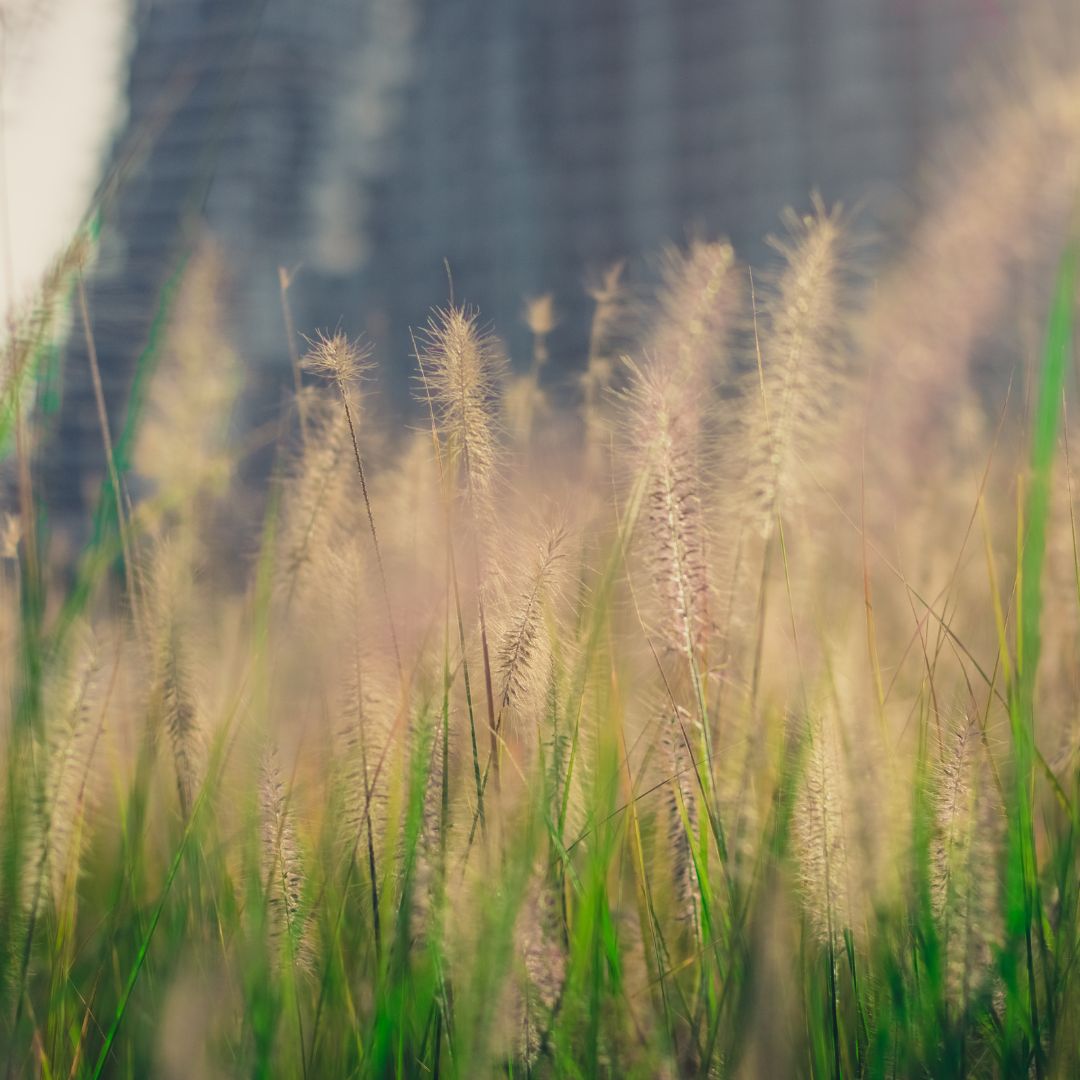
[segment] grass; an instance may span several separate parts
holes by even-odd
[[[1068,433],[1078,241],[1068,239],[1041,311],[1044,345],[1030,367],[1031,408],[1008,396],[995,429],[960,446],[934,443],[934,472],[896,435],[921,405],[898,394],[885,407],[905,422],[873,431],[874,353],[891,315],[852,275],[851,221],[815,199],[808,215],[790,215],[766,273],[749,277],[729,245],[697,243],[666,258],[658,296],[633,316],[617,269],[599,290],[580,407],[548,400],[550,300],[526,308],[537,343],[529,373],[515,376],[471,309],[437,309],[415,351],[420,431],[389,432],[373,414],[365,350],[341,336],[315,338],[304,364],[289,330],[296,398],[283,409],[255,552],[238,555],[225,540],[243,502],[223,476],[231,397],[210,357],[220,337],[215,254],[203,248],[171,280],[140,372],[136,406],[114,444],[99,410],[109,464],[88,547],[67,586],[24,481],[17,542],[1,564],[0,675],[4,680],[0,884],[0,1063],[9,1077],[262,1076],[1074,1076],[1080,1068],[1077,686],[1080,592]],[[14,429],[44,424],[33,394],[58,319],[36,316],[19,340],[0,415],[13,458],[35,453]],[[77,287],[84,333],[93,340],[78,264],[64,261],[47,284],[50,313]],[[125,491],[132,471],[159,477],[158,489],[133,506]],[[182,412],[197,382],[198,416]]]

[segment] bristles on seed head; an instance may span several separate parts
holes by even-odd
[[[185,818],[189,816],[202,783],[206,765],[206,735],[204,721],[193,674],[189,646],[190,567],[175,548],[162,542],[155,553],[151,584],[151,637],[154,703],[169,739],[173,755],[181,810]]]
[[[393,682],[384,674],[361,667],[358,663],[347,678],[339,744],[338,765],[344,792],[343,839],[349,855],[355,854],[358,864],[363,865],[367,854],[371,855],[377,866],[380,862],[385,835],[394,759],[392,733],[398,703],[393,692]]]
[[[308,921],[302,909],[304,879],[293,811],[282,778],[277,748],[271,747],[265,752],[262,763],[259,792],[259,804],[261,824],[260,873],[267,900],[268,937],[276,961],[286,956],[297,969],[308,970],[312,967],[313,955]]]
[[[988,989],[993,968],[991,956],[1003,937],[998,866],[1005,819],[990,772],[988,758],[974,723],[966,718],[951,728],[936,772],[933,798],[935,832],[932,845],[931,898],[944,953],[946,982],[950,1005],[965,1010],[970,999]]]
[[[493,488],[498,464],[498,442],[495,419],[498,412],[498,397],[504,361],[496,341],[479,327],[479,314],[474,309],[452,306],[445,309],[436,309],[420,337],[419,359],[424,391],[433,409],[441,434],[446,441],[451,459],[457,462],[467,494],[476,513]]]
[[[678,917],[697,932],[701,898],[700,884],[692,846],[696,841],[698,826],[698,783],[695,765],[687,744],[688,738],[693,746],[696,731],[700,730],[690,713],[680,707],[673,716],[666,716],[662,721],[661,751],[663,764],[668,774],[668,782],[665,788],[669,839],[672,855],[672,871]]]
[[[497,643],[495,665],[498,678],[500,716],[505,712],[520,716],[535,711],[542,706],[550,661],[549,650],[542,625],[544,609],[556,585],[556,579],[566,537],[565,527],[557,526],[550,530],[536,552],[530,577],[506,623]]]
[[[46,769],[39,810],[33,825],[33,838],[28,847],[29,861],[24,878],[26,909],[39,911],[50,895],[57,903],[64,894],[65,884],[78,873],[82,842],[81,820],[85,811],[91,766],[100,726],[95,720],[94,698],[99,669],[96,646],[87,632],[77,646],[74,664],[49,690],[49,725],[45,735]]]
[[[853,902],[855,898],[850,887],[850,837],[851,793],[838,718],[830,713],[814,712],[807,723],[806,737],[809,742],[805,767],[798,796],[793,841],[798,861],[800,889],[806,914],[815,937],[822,944],[842,949],[845,930],[854,929]]]
[[[646,475],[644,549],[646,563],[656,594],[658,631],[669,648],[694,660],[704,646],[710,627],[709,605],[708,534],[703,505],[700,444],[702,384],[683,377],[678,365],[658,361],[643,369],[632,363],[633,381],[625,397],[627,437],[640,471]]]
[[[567,963],[558,893],[548,881],[536,880],[530,887],[518,916],[514,932],[515,945],[522,961],[524,985],[515,989],[512,1000],[517,1026],[517,1056],[524,1065],[531,1066],[537,1060],[551,1026],[565,987]]]
[[[306,410],[309,436],[289,470],[285,484],[276,585],[287,601],[310,584],[319,566],[324,564],[347,525],[347,489],[352,479],[347,459],[349,434],[338,403],[328,400],[328,393],[323,389],[318,397],[309,397]]]
[[[819,196],[813,196],[814,213],[799,216],[790,208],[783,214],[787,235],[768,239],[785,261],[772,287],[762,297],[763,324],[755,335],[760,343],[760,362],[749,376],[747,394],[749,411],[747,497],[762,533],[767,535],[773,527],[777,510],[798,502],[801,494],[796,466],[819,450],[836,426],[837,396],[843,364],[844,289],[841,274],[845,229],[840,207],[827,211]]]
[[[725,345],[738,300],[737,282],[734,274],[735,256],[733,247],[725,241],[708,242],[694,241],[685,252],[674,248],[666,252],[663,266],[658,318],[652,337],[652,352],[678,367],[685,378],[694,367],[705,367],[713,377],[717,376],[721,360],[726,356]]]
[[[370,367],[370,349],[357,341],[351,340],[341,330],[329,335],[319,330],[313,339],[308,339],[309,349],[302,362],[303,368],[313,374],[333,380],[341,391],[356,383]]]
[[[443,822],[442,792],[447,761],[444,750],[442,722],[429,715],[414,717],[409,733],[414,765],[412,779],[422,790],[422,808],[419,831],[414,848],[409,852],[403,843],[399,849],[399,859],[403,870],[411,870],[412,880],[410,923],[414,948],[422,947],[432,930],[432,921],[437,912],[436,895],[439,885],[442,848],[449,838]]]

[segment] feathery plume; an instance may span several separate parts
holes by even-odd
[[[186,818],[193,808],[201,782],[205,766],[204,734],[198,704],[192,690],[190,675],[186,668],[184,652],[185,647],[175,622],[166,632],[160,655],[160,672],[163,715],[172,746],[182,812]]]
[[[360,866],[366,867],[373,892],[385,840],[390,781],[394,763],[391,759],[391,732],[398,704],[396,695],[379,675],[364,668],[357,662],[349,678],[343,725],[340,738],[341,748],[340,769],[345,792],[343,841]]]
[[[698,932],[701,897],[700,883],[693,849],[699,828],[698,799],[698,784],[695,766],[687,747],[687,738],[694,745],[693,732],[696,726],[695,720],[688,711],[679,706],[675,716],[664,719],[661,750],[663,761],[671,776],[665,788],[668,825],[668,838],[672,854],[672,869],[678,917],[692,927],[696,937]]]
[[[161,543],[156,551],[152,585],[151,632],[153,701],[171,746],[182,813],[186,819],[190,815],[203,780],[206,763],[206,738],[203,717],[194,684],[188,648],[190,626],[186,615],[190,589],[186,563],[170,545]]]
[[[304,878],[293,812],[282,780],[277,748],[271,747],[265,754],[262,762],[259,797],[261,831],[260,872],[267,899],[268,939],[277,960],[286,954],[295,968],[302,970],[311,970],[313,955],[307,916],[302,909]]]
[[[306,585],[313,571],[335,545],[336,533],[342,526],[346,474],[343,468],[349,443],[347,427],[325,399],[315,398],[307,400],[304,411],[308,437],[286,480],[276,584],[288,603],[298,590]]]
[[[944,947],[947,991],[951,1005],[962,1013],[973,999],[990,990],[993,948],[1001,942],[1002,933],[998,857],[1005,823],[977,727],[967,719],[952,730],[938,768],[934,790],[935,837],[932,846],[932,903]]]
[[[509,712],[519,716],[530,712],[542,700],[547,688],[548,664],[544,663],[548,649],[542,626],[544,605],[553,588],[566,537],[565,527],[555,526],[538,547],[527,586],[519,598],[520,603],[505,625],[495,649],[495,666],[498,683],[498,722],[502,721]]]
[[[747,498],[763,535],[770,535],[778,513],[798,502],[800,495],[799,464],[820,448],[832,429],[828,419],[835,413],[842,354],[841,328],[844,314],[840,262],[845,228],[839,206],[828,212],[818,195],[813,198],[813,213],[800,217],[790,208],[783,214],[788,236],[769,240],[785,263],[763,305],[765,324],[760,340],[759,362],[747,391],[751,406],[747,444],[750,452],[747,467]]]
[[[441,828],[443,774],[446,763],[440,726],[432,723],[429,717],[419,717],[413,725],[413,742],[419,757],[419,770],[414,771],[414,781],[422,785],[421,820],[411,863],[410,924],[414,948],[420,947],[425,941],[432,920],[437,913],[438,892],[443,870],[443,846],[447,839]]]
[[[364,374],[370,369],[370,349],[350,340],[341,330],[329,335],[320,330],[316,332],[314,339],[309,339],[309,350],[302,362],[302,369],[332,381],[340,394],[346,398]]]
[[[77,876],[82,842],[73,847],[73,841],[81,835],[81,820],[85,810],[87,782],[100,727],[93,722],[92,711],[93,698],[99,667],[95,648],[88,638],[80,647],[74,667],[60,682],[53,692],[55,701],[50,713],[56,722],[50,723],[45,738],[46,771],[35,828],[38,836],[29,846],[30,865],[25,876],[27,909],[39,913],[48,896],[57,902],[63,895],[66,881]]]
[[[659,311],[652,337],[651,351],[684,371],[701,366],[716,377],[718,363],[726,358],[725,344],[738,298],[734,274],[735,252],[727,241],[694,241],[685,252],[672,248],[665,253],[659,302]]]
[[[1056,264],[1076,206],[1076,177],[1080,162],[1080,74],[1075,65],[1075,35],[1061,32],[1061,11],[1056,12],[1053,37],[1039,31],[1005,77],[999,68],[985,84],[994,87],[979,122],[949,133],[947,157],[927,187],[927,210],[914,225],[902,256],[883,279],[859,327],[859,337],[873,366],[873,392],[867,395],[869,465],[891,492],[886,507],[891,521],[896,499],[928,493],[927,477],[941,471],[945,485],[952,482],[959,464],[973,452],[979,469],[987,447],[964,433],[985,420],[982,400],[1005,395],[1003,380],[1015,365],[1025,365],[1033,343],[1012,336],[1032,315],[1032,299],[1040,335]],[[992,343],[993,372],[981,370],[987,342]],[[1057,66],[1050,57],[1061,47],[1074,55]],[[977,423],[960,425],[956,418],[967,412]],[[1029,4],[1017,9],[1025,13],[1051,5]]]
[[[558,894],[549,882],[538,880],[530,889],[519,913],[515,928],[515,940],[523,966],[524,984],[520,999],[515,996],[515,1004],[518,1014],[518,1059],[528,1067],[535,1063],[542,1050],[561,999],[566,979],[567,964]]]
[[[9,409],[21,411],[20,399],[41,345],[48,342],[57,329],[64,311],[68,288],[74,278],[88,262],[93,249],[88,232],[81,230],[49,266],[33,293],[25,297],[14,297],[15,303],[7,314],[7,333],[0,348],[0,416],[6,417]]]
[[[242,363],[228,343],[225,329],[227,269],[220,247],[203,236],[186,275],[170,318],[164,353],[150,384],[145,419],[139,426],[134,454],[137,471],[170,500],[170,514],[186,530],[185,542],[192,545],[203,539],[199,511],[201,504],[226,490],[232,465],[228,437],[233,406],[242,382]]]
[[[485,599],[489,576],[487,532],[490,527],[499,451],[495,422],[498,394],[504,360],[494,338],[480,330],[476,310],[453,306],[435,311],[421,337],[423,344],[417,355],[425,394],[445,446],[451,470],[456,471],[476,535],[473,549],[490,744],[490,761],[497,787],[499,772],[496,714]]]
[[[701,382],[675,365],[660,362],[643,369],[631,363],[633,382],[627,394],[627,432],[635,447],[640,469],[648,475],[645,497],[646,528],[643,539],[648,572],[657,596],[658,628],[667,647],[695,662],[700,659],[710,628],[707,529],[702,501],[701,464],[699,451]]]
[[[806,735],[809,745],[794,820],[793,841],[799,865],[799,882],[805,910],[815,936],[821,943],[837,950],[843,948],[843,931],[854,928],[852,891],[850,887],[850,790],[838,719],[829,712],[814,711],[809,718]]]
[[[452,306],[434,312],[421,338],[420,359],[423,384],[430,397],[440,431],[445,441],[450,461],[455,463],[465,495],[475,519],[482,521],[495,483],[499,453],[495,421],[497,400],[504,362],[494,339],[479,328],[479,313],[472,309]]]

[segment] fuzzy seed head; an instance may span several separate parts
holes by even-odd
[[[191,813],[205,774],[207,745],[205,725],[195,683],[190,655],[189,572],[186,562],[172,546],[162,544],[156,553],[151,592],[151,639],[154,700],[171,746],[182,813],[186,819]]]
[[[439,429],[473,512],[479,515],[494,486],[499,454],[495,420],[503,365],[502,357],[494,339],[480,328],[478,314],[475,310],[453,306],[435,311],[421,337],[419,358],[425,394],[429,397]]]
[[[565,528],[558,526],[550,531],[538,548],[529,580],[497,641],[495,665],[499,692],[498,708],[500,715],[511,713],[518,715],[536,711],[543,703],[550,660],[549,649],[543,630],[544,607],[555,585],[566,536]]]
[[[841,278],[841,253],[844,229],[839,207],[827,212],[820,198],[814,197],[814,214],[799,216],[789,209],[784,216],[788,235],[769,240],[785,262],[770,292],[763,296],[760,371],[756,364],[746,391],[750,415],[747,443],[750,449],[747,475],[748,499],[764,536],[771,532],[777,512],[801,500],[800,464],[813,459],[835,427],[842,351],[843,292]]]
[[[268,938],[274,958],[279,961],[287,959],[298,969],[310,970],[313,960],[308,920],[302,908],[304,879],[294,815],[282,778],[279,756],[272,747],[263,757],[259,791],[259,804],[261,829],[260,874],[267,898]]]
[[[828,713],[814,713],[808,725],[809,744],[798,800],[793,836],[799,867],[799,882],[805,910],[815,937],[822,944],[842,949],[844,931],[854,927],[852,890],[850,886],[851,804],[850,782],[837,718]]]
[[[309,436],[286,477],[279,555],[275,585],[287,604],[299,592],[303,592],[316,576],[319,566],[325,564],[329,552],[337,548],[346,515],[347,495],[352,479],[347,465],[350,449],[348,428],[341,415],[340,405],[331,408],[325,399],[315,398],[308,405]]]
[[[731,245],[724,241],[710,242],[696,241],[684,252],[673,248],[666,253],[663,269],[663,282],[659,298],[659,313],[651,347],[652,351],[685,372],[702,368],[709,369],[714,376],[726,355],[725,344],[738,299],[734,270],[735,254]]]
[[[634,380],[628,396],[627,432],[638,457],[639,469],[646,473],[644,555],[656,602],[658,632],[669,649],[698,660],[707,640],[710,624],[707,525],[703,506],[700,449],[700,399],[693,383],[682,379],[670,365],[655,363],[645,370],[633,366]]]
[[[679,707],[675,716],[664,718],[661,748],[662,758],[671,778],[665,788],[669,843],[673,859],[672,868],[677,912],[680,920],[698,932],[701,892],[693,846],[696,842],[699,824],[697,772],[686,741],[695,746],[695,733],[701,729],[689,712]]]
[[[357,341],[351,340],[341,330],[329,335],[321,330],[316,332],[314,339],[309,339],[309,350],[302,362],[302,367],[312,374],[332,380],[342,392],[359,381],[369,368],[370,349]]]
[[[65,892],[65,883],[77,876],[82,845],[82,821],[85,814],[91,766],[100,726],[94,722],[94,696],[99,673],[99,665],[93,644],[88,638],[80,645],[75,664],[53,689],[49,725],[45,738],[46,770],[38,813],[33,825],[34,837],[28,852],[29,861],[24,878],[26,908],[40,910],[50,896],[58,903]]]
[[[370,876],[370,863],[381,864],[392,775],[395,765],[391,737],[397,703],[390,689],[392,683],[373,672],[358,668],[349,679],[343,718],[339,761],[345,793],[343,841],[359,865],[367,867]]]
[[[998,862],[1004,828],[1004,818],[977,729],[966,719],[952,728],[935,776],[931,898],[945,954],[946,983],[950,1007],[964,1011],[973,998],[989,990],[993,951],[1003,936]]]
[[[558,1008],[566,981],[567,965],[566,949],[562,937],[562,922],[557,892],[549,882],[537,881],[530,890],[523,905],[515,927],[515,942],[522,964],[524,980],[520,1001],[515,999],[514,1003],[518,1016],[518,1058],[528,1067],[538,1058]]]

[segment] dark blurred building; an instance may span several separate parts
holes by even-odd
[[[260,0],[135,0],[127,93],[131,111],[109,164],[100,255],[90,300],[114,426],[120,424],[137,357],[147,342],[164,287],[203,222],[217,233],[232,267],[231,332],[250,373],[245,416],[252,423],[269,416],[290,376],[278,294],[278,267],[300,268],[291,295],[300,331],[331,324],[373,333],[390,374],[389,402],[405,400],[410,346],[407,331],[448,295],[443,259],[451,265],[456,296],[477,304],[520,357],[527,347],[519,316],[524,296],[552,290],[563,317],[552,344],[557,363],[580,362],[589,310],[582,286],[587,272],[698,232],[727,235],[752,258],[785,203],[804,204],[815,186],[829,200],[864,201],[870,218],[908,184],[930,133],[948,107],[950,82],[967,52],[995,21],[991,0]],[[100,445],[79,341],[71,345],[64,401],[47,480],[54,502],[76,498],[80,470],[100,468]]]

